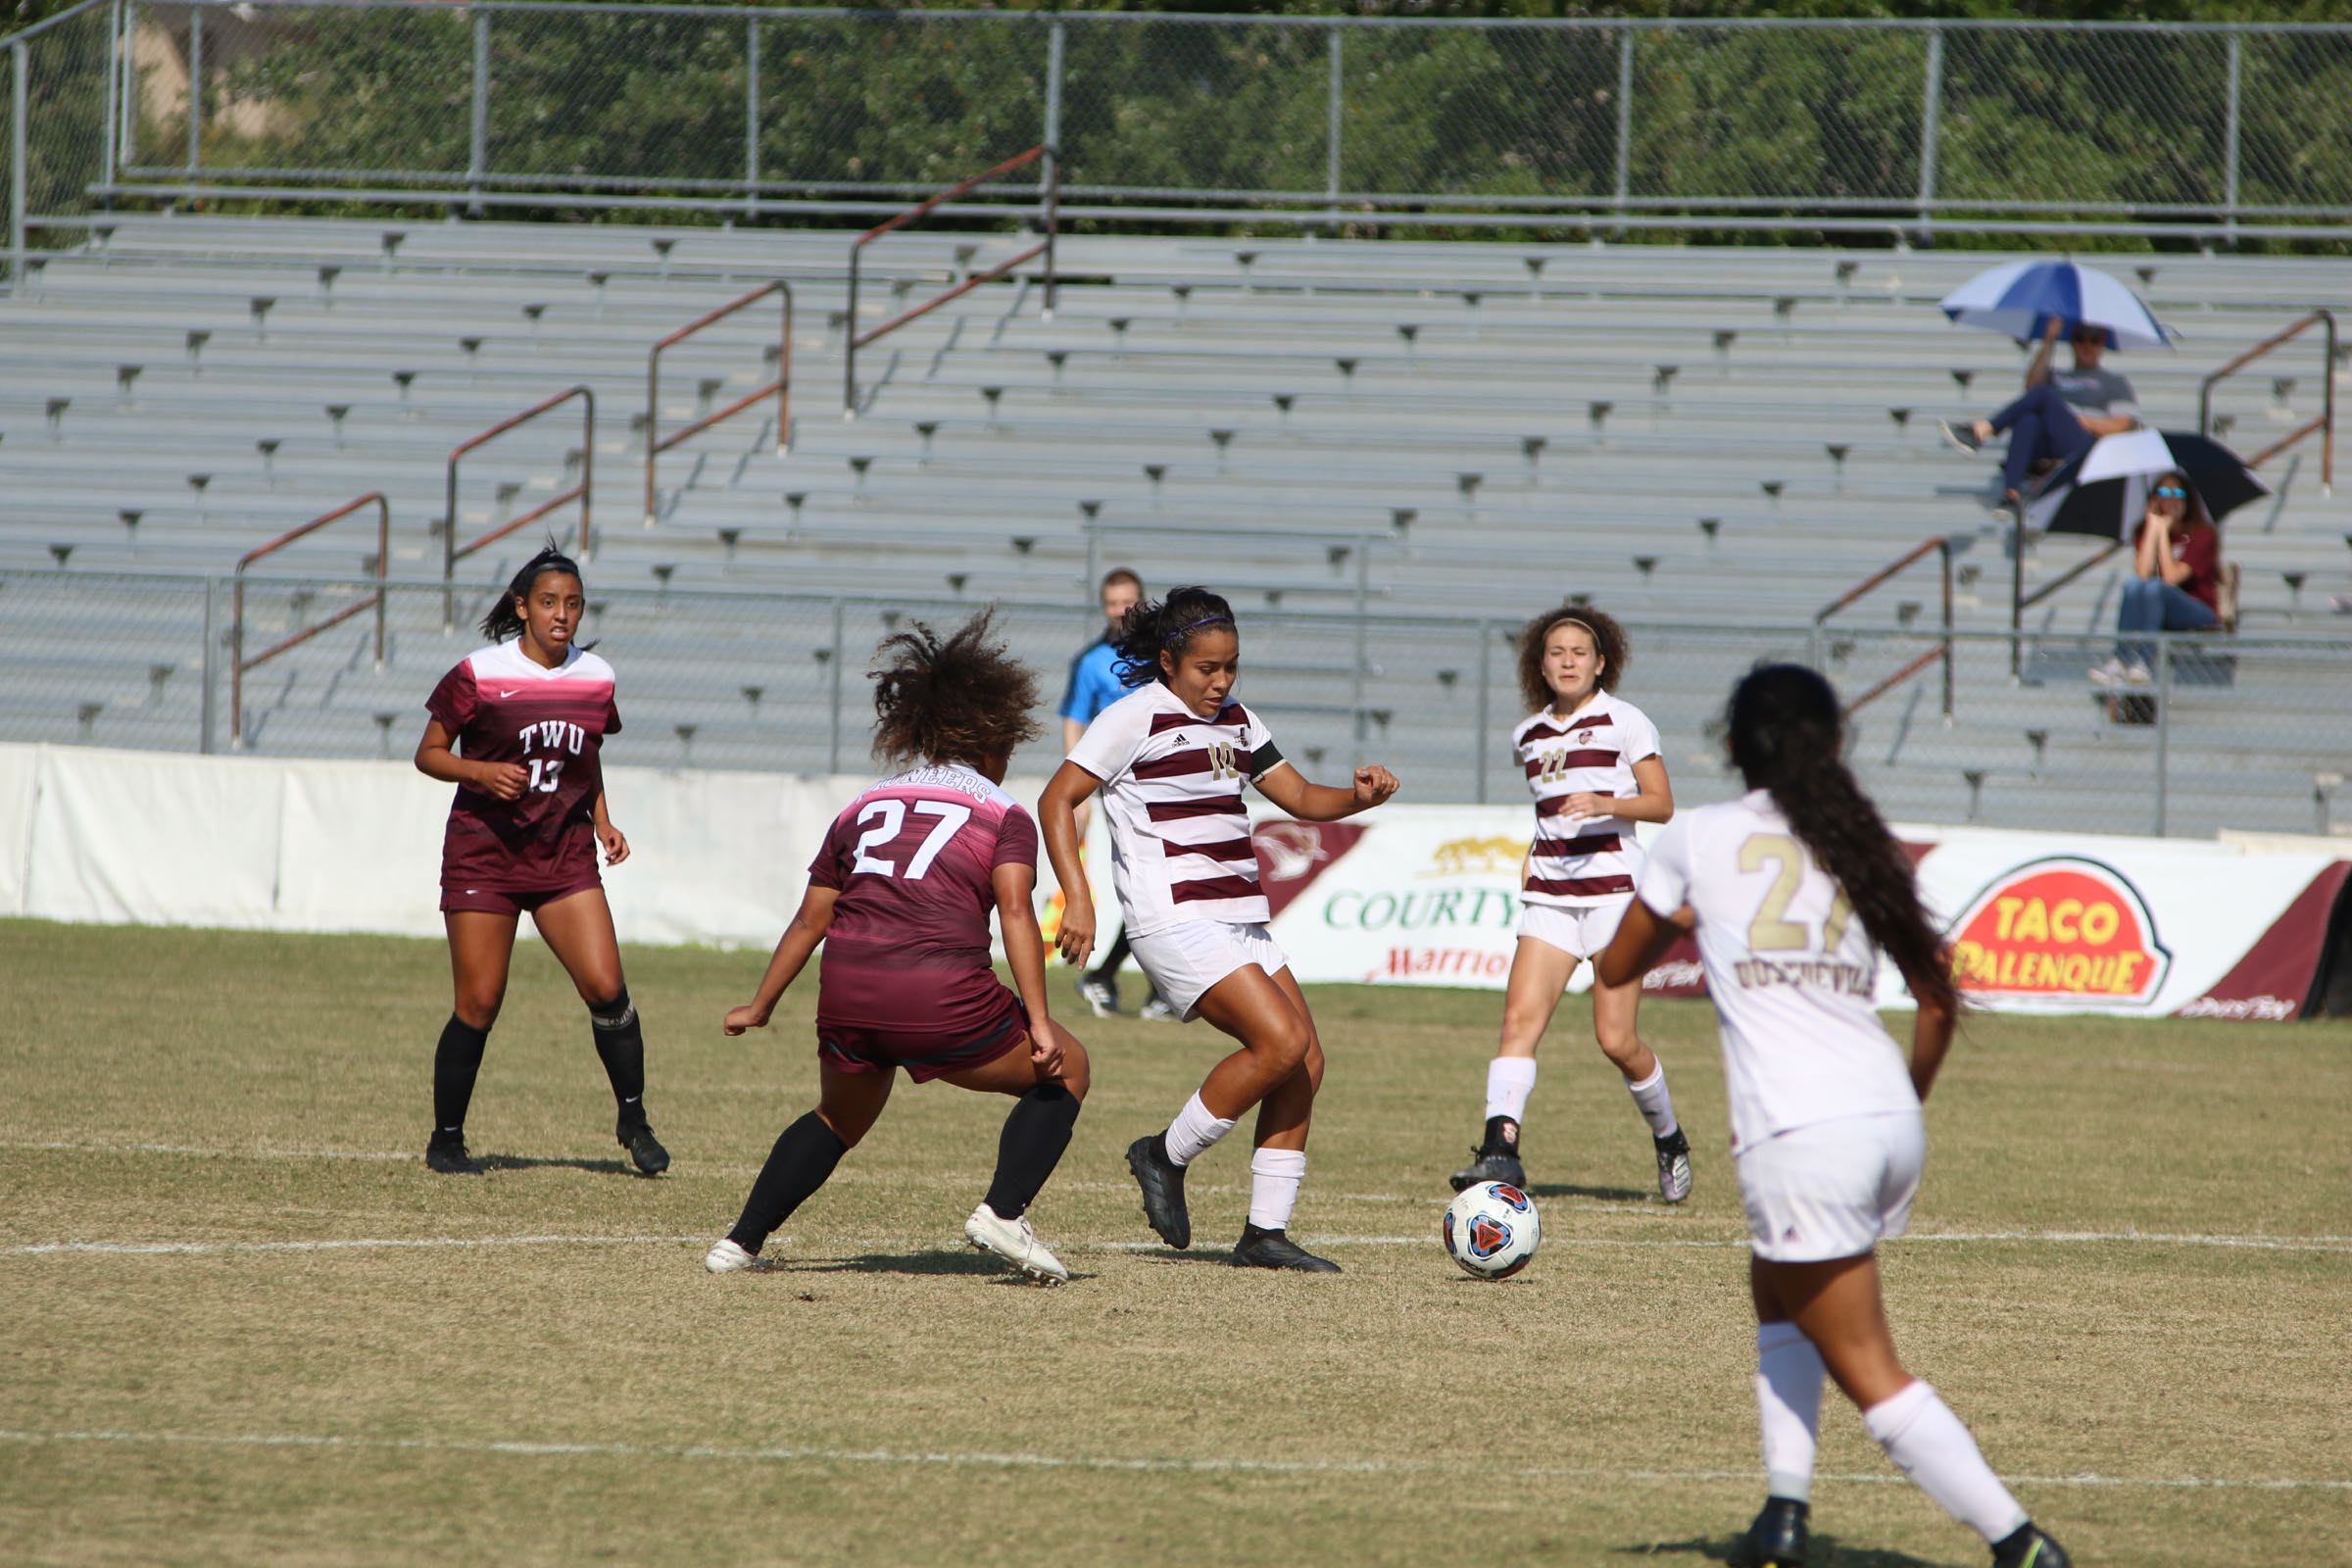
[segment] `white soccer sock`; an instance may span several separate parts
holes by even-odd
[[[1163,1141],[1165,1152],[1172,1162],[1182,1167],[1222,1139],[1235,1125],[1234,1120],[1215,1117],[1205,1106],[1197,1092],[1169,1125]]]
[[[1979,1533],[1988,1543],[2000,1541],[2028,1522],[2029,1516],[1986,1464],[1970,1433],[1930,1385],[1916,1380],[1899,1393],[1862,1412],[1865,1428],[1893,1463],[1950,1514]]]
[[[1516,1122],[1523,1122],[1526,1105],[1536,1082],[1538,1062],[1534,1057],[1497,1056],[1489,1063],[1484,1117],[1505,1116]]]
[[[1816,1455],[1819,1413],[1826,1370],[1818,1350],[1794,1324],[1784,1321],[1759,1325],[1757,1332],[1758,1367],[1755,1384],[1768,1494],[1807,1502]]]
[[[1307,1164],[1305,1152],[1261,1148],[1254,1151],[1250,1163],[1252,1177],[1249,1223],[1263,1230],[1284,1230],[1292,1213]]]
[[[1662,1060],[1647,1079],[1638,1083],[1628,1080],[1627,1087],[1641,1112],[1648,1123],[1655,1138],[1670,1137],[1677,1129],[1679,1124],[1673,1109]]]

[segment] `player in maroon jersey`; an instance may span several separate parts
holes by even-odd
[[[1035,676],[992,640],[987,611],[943,641],[924,624],[886,640],[878,651],[875,756],[911,768],[871,785],[837,815],[810,866],[808,890],[751,1003],[726,1014],[726,1035],[765,1026],[782,996],[822,942],[816,1027],[820,1072],[820,1102],[778,1137],[733,1230],[710,1249],[705,1264],[714,1274],[757,1268],[762,1244],[826,1179],[880,1116],[901,1067],[918,1084],[939,1078],[961,1088],[1018,1097],[1003,1128],[992,1185],[965,1224],[966,1239],[1045,1285],[1064,1282],[1068,1272],[1036,1236],[1026,1211],[1065,1150],[1090,1079],[1085,1048],[1049,1020],[1043,942],[1034,907],[1037,825],[1001,786],[1014,749],[1037,733]],[[988,916],[994,908],[1019,995],[1000,984],[990,966]]]
[[[595,1044],[618,1102],[617,1138],[640,1172],[653,1176],[667,1168],[669,1156],[650,1128],[643,1102],[644,1051],[640,1025],[623,978],[614,931],[598,869],[599,845],[609,865],[625,860],[629,845],[609,817],[600,765],[601,740],[620,730],[611,664],[572,641],[585,606],[578,566],[551,546],[523,565],[482,624],[490,643],[448,671],[426,702],[430,717],[414,760],[425,775],[458,785],[445,835],[441,903],[451,950],[457,1001],[435,1051],[434,1126],[425,1156],[430,1169],[454,1175],[481,1171],[466,1149],[463,1126],[489,1031],[501,1009],[518,919],[526,911],[588,1005]]]

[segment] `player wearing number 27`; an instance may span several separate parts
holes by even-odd
[[[493,640],[449,670],[427,700],[429,720],[414,760],[427,776],[458,785],[445,835],[441,904],[452,954],[457,1002],[437,1047],[434,1073],[435,1125],[426,1163],[439,1173],[466,1174],[480,1170],[466,1149],[463,1128],[488,1034],[502,1006],[518,920],[525,912],[569,975],[589,1011],[595,1044],[617,1102],[616,1138],[641,1173],[658,1175],[670,1161],[646,1119],[642,1030],[622,974],[613,924],[598,871],[598,848],[612,866],[628,858],[628,844],[608,815],[601,770],[601,741],[620,730],[612,665],[572,642],[585,607],[578,565],[551,547],[524,564],[485,618],[482,631]]]
[[[1720,1026],[1738,1181],[1751,1235],[1750,1284],[1758,1324],[1756,1392],[1768,1493],[1740,1558],[1761,1568],[1799,1568],[1806,1558],[1810,1494],[1825,1372],[1859,1408],[1866,1431],[1906,1476],[1991,1546],[1995,1568],[2066,1568],[2067,1554],[2038,1528],[1987,1465],[1968,1430],[1929,1384],[1912,1379],[1897,1358],[1880,1289],[1876,1244],[1905,1234],[1927,1149],[1921,1109],[1951,1041],[1958,999],[1941,940],[1919,901],[1909,858],[1841,760],[1842,710],[1829,682],[1809,667],[1761,665],[1740,680],[1730,701],[1728,748],[1750,793],[1679,815],[1652,845],[1638,894],[1595,967],[1604,984],[1636,984],[1683,932],[1693,932]],[[1918,1005],[1908,1064],[1874,1011],[1879,954],[1901,973]]]
[[[990,615],[984,612],[943,642],[924,624],[884,641],[876,681],[876,756],[914,766],[871,785],[838,813],[813,860],[802,905],[779,943],[752,1003],[726,1014],[726,1035],[767,1025],[774,1007],[821,941],[817,1024],[820,1102],[778,1137],[734,1227],[705,1258],[713,1274],[757,1268],[764,1242],[820,1186],[880,1116],[901,1067],[918,1084],[939,1078],[963,1089],[1013,1096],[989,1192],[965,1222],[966,1239],[1044,1285],[1066,1281],[1067,1271],[1036,1236],[1026,1212],[1067,1147],[1089,1081],[1086,1050],[1049,1019],[1042,937],[1034,906],[1038,832],[1033,817],[1001,787],[1013,751],[1037,732],[1035,676],[990,640]],[[989,914],[996,912],[1019,995],[1000,984],[990,966]]]

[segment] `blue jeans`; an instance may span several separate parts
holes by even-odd
[[[2183,589],[2155,577],[2133,577],[2124,583],[2118,620],[2119,632],[2188,631],[2209,629],[2218,622],[2214,612]],[[2153,643],[2118,641],[2115,656],[2125,662],[2152,666],[2155,651]]]
[[[2076,411],[2044,381],[1991,416],[1989,421],[1995,432],[2010,431],[2010,441],[2004,463],[2004,489],[2024,495],[2030,466],[2042,459],[2064,464],[2092,445],[2096,438],[2085,428]]]

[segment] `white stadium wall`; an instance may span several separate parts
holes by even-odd
[[[45,746],[0,745],[0,912],[63,920],[436,936],[440,833],[452,792],[400,762],[253,760]],[[2320,840],[2222,843],[1950,828],[1902,828],[1928,901],[1951,925],[1964,986],[1989,1008],[2283,1020],[2299,1016],[2318,990],[2335,912],[2352,872],[2341,849]],[[1255,835],[1278,936],[1301,980],[1501,988],[1515,938],[1517,869],[1528,839],[1525,808],[1396,805],[1357,821],[1320,826],[1261,815]],[[865,780],[614,767],[606,776],[614,818],[631,840],[632,859],[607,876],[616,926],[623,942],[770,945],[799,901],[808,858],[834,813]],[[1677,952],[1650,981],[1663,995],[1704,995],[1691,953]],[[1091,859],[1102,907],[1111,908],[1100,812]],[[1905,1002],[1898,980],[1882,974],[1882,1003]],[[1013,780],[1015,797],[1032,801],[1043,780]]]

